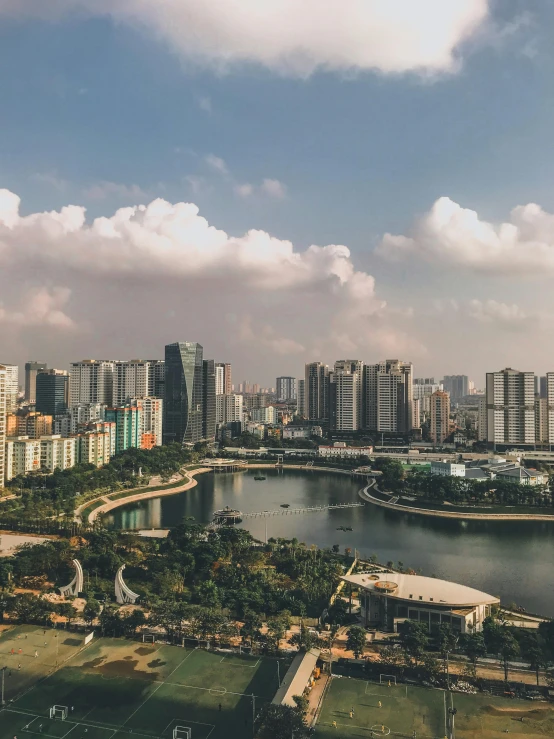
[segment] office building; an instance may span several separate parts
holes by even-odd
[[[439,444],[443,442],[450,435],[450,398],[448,393],[443,391],[437,391],[430,396],[430,435],[433,442]]]
[[[522,372],[507,368],[502,371],[487,373],[486,378],[487,436],[487,442],[491,444],[535,444],[535,389],[534,374],[530,372]]]
[[[36,378],[38,373],[48,368],[45,363],[33,361],[29,361],[25,363],[25,387],[24,394],[25,400],[30,404],[34,404],[36,400]]]
[[[469,380],[468,376],[462,375],[453,375],[443,377],[443,389],[450,394],[451,400],[458,400],[468,395],[469,395]]]
[[[165,379],[165,360],[149,360],[149,376],[147,397],[155,397],[163,399],[164,395]]]
[[[55,417],[66,412],[68,408],[69,398],[69,373],[63,370],[49,369],[38,373],[36,379],[36,400],[35,407],[37,412]]]
[[[289,377],[283,376],[281,377],[277,377],[276,382],[276,395],[278,401],[297,400],[297,382],[295,377]]]
[[[202,438],[209,441],[215,440],[216,426],[216,365],[214,360],[203,360],[202,389]]]
[[[367,365],[364,369],[364,425],[367,430],[387,433],[407,435],[414,429],[413,411],[413,392],[412,385],[413,367],[411,362],[403,362],[397,359],[389,359],[374,365]]]
[[[227,363],[215,363],[216,383],[215,394],[232,394],[232,377],[231,364]]]
[[[110,406],[114,406],[113,392],[115,367],[117,362],[109,360],[98,360],[89,359],[71,363],[70,370],[70,405],[74,406],[83,403],[102,403]]]
[[[0,365],[0,489],[3,488],[6,478],[6,396],[7,374],[6,369],[4,365]]]
[[[319,362],[314,362],[305,365],[305,383],[304,387],[305,399],[305,415],[311,421],[317,421],[327,425],[329,421],[329,410],[328,406],[329,396],[329,366]]]
[[[115,423],[115,454],[119,454],[129,448],[141,448],[142,412],[141,407],[133,406],[129,405],[121,408],[107,408],[105,412],[105,421]]]
[[[14,413],[17,409],[19,390],[19,367],[15,365],[0,363],[4,367],[6,374],[6,413]]]
[[[163,436],[164,443],[194,444],[202,439],[203,415],[203,349],[200,344],[193,342],[178,342],[165,346],[165,363],[166,367],[165,378],[164,413]]]

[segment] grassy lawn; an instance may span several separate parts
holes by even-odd
[[[96,739],[129,739],[129,736],[172,739],[175,726],[191,728],[191,739],[241,739],[252,736],[252,715],[273,698],[277,688],[277,663],[275,659],[209,653],[204,651],[156,644],[145,644],[119,639],[98,638],[82,649],[82,637],[77,648],[65,655],[70,658],[55,671],[55,652],[47,651],[40,663],[34,656],[35,645],[44,641],[42,630],[30,629],[27,634],[29,653],[21,669],[12,668],[10,677],[6,676],[7,705],[0,713],[0,739],[27,738],[38,734],[55,739]],[[11,643],[23,643],[14,629],[11,639],[2,636],[0,643],[1,655],[11,654]],[[67,707],[68,715],[65,720],[48,718],[52,705]],[[281,666],[281,675],[287,669],[284,661]],[[47,632],[49,646],[53,634]]]
[[[554,736],[554,706],[548,703],[495,697],[482,693],[474,695],[455,693],[409,685],[388,685],[387,680],[382,684],[355,679],[334,677],[325,698],[315,731],[315,739],[349,739],[355,737],[374,737],[387,736],[412,738],[415,732],[418,739],[443,739],[447,733],[448,708],[456,708],[455,733],[456,739],[500,739],[508,734],[511,739],[536,739]],[[349,712],[354,709],[352,719]]]

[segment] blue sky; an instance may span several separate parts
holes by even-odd
[[[426,216],[438,198],[445,197],[498,227],[516,206],[537,203],[548,213],[554,211],[551,143],[554,121],[552,36],[554,7],[545,0],[489,2],[488,15],[452,49],[458,68],[422,73],[417,64],[401,73],[362,68],[314,70],[308,77],[256,58],[233,60],[220,70],[198,53],[177,47],[163,27],[152,28],[124,15],[74,14],[71,0],[59,0],[57,17],[23,17],[5,0],[0,0],[0,63],[9,73],[1,76],[0,185],[21,197],[20,215],[58,210],[69,203],[87,207],[87,221],[160,198],[172,203],[194,202],[207,222],[235,238],[254,228],[291,242],[299,254],[311,245],[345,244],[350,250],[353,269],[375,277],[375,285],[365,296],[362,329],[333,285],[335,270],[325,288],[314,278],[291,287],[290,280],[274,289],[242,267],[233,277],[234,286],[214,291],[207,274],[182,272],[179,285],[151,262],[152,282],[144,281],[153,252],[135,275],[128,269],[99,277],[52,257],[47,268],[34,252],[5,262],[4,315],[0,312],[0,338],[7,361],[21,362],[39,351],[60,366],[83,354],[160,354],[165,340],[200,340],[210,356],[233,362],[239,374],[269,382],[276,373],[300,373],[304,361],[321,358],[330,362],[348,352],[371,362],[392,351],[416,363],[416,374],[470,372],[478,384],[483,372],[507,362],[540,372],[551,369],[548,350],[537,345],[554,312],[548,292],[549,248],[554,249],[554,234],[545,243],[545,270],[535,263],[522,279],[518,260],[507,270],[471,257],[444,256],[445,233],[427,227],[407,256],[390,259],[385,248],[378,249],[385,233],[414,236],[414,222]],[[131,310],[138,293],[158,304],[165,327]],[[41,291],[46,302],[33,316],[22,315],[16,283],[28,297]],[[173,24],[190,0],[162,0]],[[57,254],[56,241],[35,233],[35,250]],[[203,318],[190,309],[209,294],[216,303]],[[472,336],[471,356],[455,355],[459,335]],[[336,298],[345,314],[331,327],[330,302]],[[520,256],[529,242],[546,241],[536,222],[534,235],[521,239]],[[100,294],[104,305],[95,321],[90,312]],[[49,309],[61,312],[69,322],[51,320]],[[496,250],[494,259],[511,261],[511,253]],[[55,288],[70,291],[64,299],[52,299]]]

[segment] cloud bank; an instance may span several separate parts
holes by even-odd
[[[488,0],[336,0],[242,0],[235,2],[228,0],[53,0],[48,3],[26,3],[15,0],[0,0],[0,12],[24,19],[33,16],[54,19],[69,14],[84,13],[96,16],[106,16],[156,35],[171,46],[184,59],[201,65],[222,69],[250,61],[282,74],[305,77],[319,69],[335,71],[356,70],[375,70],[386,73],[418,72],[426,74],[454,71],[458,65],[458,47],[484,25],[489,15]]]
[[[509,221],[498,224],[494,224],[480,218],[477,212],[463,207],[447,197],[440,197],[423,217],[416,221],[407,235],[385,234],[377,248],[377,253],[389,260],[394,261],[411,257],[447,267],[461,267],[491,275],[539,275],[554,272],[554,215],[543,210],[539,205],[532,203],[514,208],[511,212]]]

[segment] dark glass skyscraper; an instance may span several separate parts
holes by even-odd
[[[207,440],[215,440],[216,418],[216,372],[214,360],[203,360],[203,382],[202,386],[203,396],[203,438]]]
[[[35,406],[37,411],[45,415],[55,416],[65,412],[68,408],[69,392],[69,376],[67,372],[59,370],[52,369],[39,372],[36,376],[36,401]]]
[[[192,342],[179,342],[165,346],[165,369],[163,443],[195,443],[203,439],[203,348],[200,344]]]

